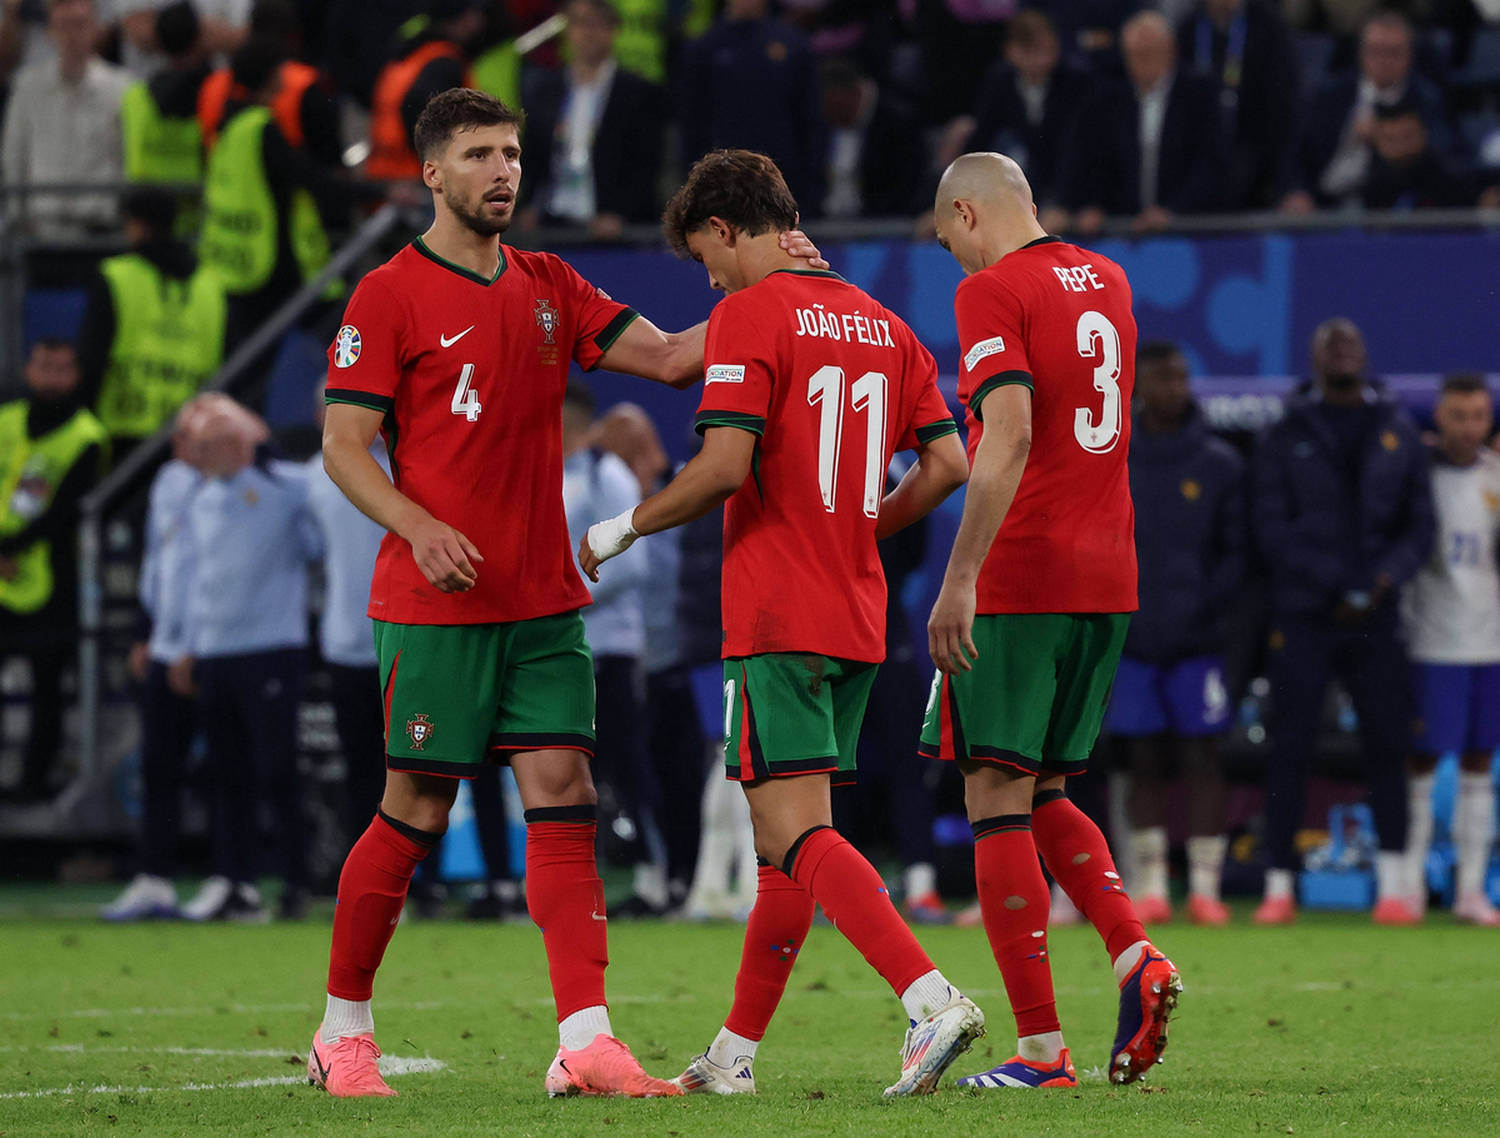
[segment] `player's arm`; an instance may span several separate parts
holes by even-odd
[[[899,484],[883,499],[876,528],[876,539],[881,540],[922,519],[968,480],[969,472],[965,450],[956,433],[950,433],[917,446],[917,461],[906,473]]]
[[[635,375],[683,390],[702,380],[706,321],[678,333],[665,332],[643,316],[636,316],[600,359],[599,366],[607,370]]]
[[[962,517],[937,601],[929,619],[929,649],[935,664],[945,672],[969,671],[978,654],[972,639],[978,575],[1019,488],[1031,445],[1031,389],[1023,383],[1010,383],[992,389],[983,399],[984,426],[968,482]]]
[[[384,411],[348,403],[335,403],[328,405],[323,436],[323,458],[325,470],[347,498],[369,518],[410,543],[413,557],[428,582],[443,592],[460,592],[472,588],[478,576],[473,564],[485,560],[465,535],[432,517],[427,511],[400,492],[369,452],[384,419]]]
[[[703,448],[666,487],[629,511],[591,526],[579,547],[579,562],[590,579],[598,582],[598,565],[626,550],[637,537],[682,525],[703,516],[733,495],[749,476],[759,434],[736,427],[710,427],[705,431]]]

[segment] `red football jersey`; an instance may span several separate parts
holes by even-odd
[[[960,345],[959,395],[966,408],[970,463],[983,433],[983,398],[998,386],[1018,382],[1032,388],[1032,444],[1020,487],[981,571],[976,593],[978,613],[1119,613],[1137,609],[1137,568],[1127,467],[1137,334],[1129,283],[1120,267],[1102,256],[1050,237],[1035,241],[960,283],[954,300]]]
[[[710,318],[705,355],[705,382],[696,428],[734,426],[760,434],[753,475],[726,503],[722,600],[725,657],[795,651],[873,663],[884,659],[887,591],[874,533],[892,454],[957,430],[938,388],[935,361],[903,322],[872,298],[831,271],[782,270],[720,301]]]
[[[381,543],[371,588],[369,616],[393,623],[444,625],[507,622],[571,611],[590,603],[569,542],[562,497],[561,408],[571,360],[592,369],[636,314],[598,291],[555,255],[502,248],[499,272],[491,281],[441,259],[418,239],[361,281],[348,303],[343,324],[330,348],[327,399],[381,410],[395,485],[402,493],[469,538],[483,557],[473,590],[446,594],[425,581],[406,541],[388,533]]]

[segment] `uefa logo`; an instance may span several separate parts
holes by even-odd
[[[357,328],[351,325],[344,325],[339,330],[336,336],[333,353],[335,366],[339,368],[347,368],[353,365],[359,357],[362,343],[361,336]]]

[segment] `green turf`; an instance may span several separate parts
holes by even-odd
[[[1171,925],[1157,938],[1182,969],[1187,987],[1166,1063],[1142,1089],[1109,1087],[1095,1069],[1106,1061],[1116,1002],[1111,977],[1092,929],[1059,929],[1050,938],[1061,1014],[1083,1082],[1077,1092],[942,1091],[920,1100],[882,1101],[881,1088],[895,1078],[903,1021],[898,1003],[831,927],[816,927],[758,1060],[758,1098],[548,1102],[540,1084],[556,1042],[540,938],[529,925],[410,924],[399,931],[378,981],[377,1035],[388,1057],[433,1057],[444,1069],[393,1078],[399,1099],[333,1101],[301,1082],[303,1052],[319,1017],[328,938],[326,922],[259,927],[107,926],[88,920],[18,916],[13,906],[0,926],[0,1135],[96,1134],[501,1135],[955,1135],[1374,1134],[1495,1133],[1500,1124],[1495,1053],[1500,988],[1495,935],[1433,918],[1420,930],[1374,929],[1363,918],[1308,915],[1292,930],[1258,930],[1241,923],[1220,932]],[[742,935],[739,927],[616,923],[611,930],[614,1026],[654,1073],[672,1075],[714,1035],[726,1008]],[[919,932],[938,964],[986,1008],[993,1032],[954,1071],[980,1070],[1009,1056],[1013,1042],[1007,1004],[981,931],[946,928]],[[225,1085],[257,1079],[297,1081],[234,1089]]]

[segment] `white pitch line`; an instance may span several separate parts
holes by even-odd
[[[138,1054],[167,1054],[181,1056],[211,1056],[284,1058],[298,1053],[295,1048],[264,1049],[224,1049],[179,1047],[95,1046],[80,1044],[56,1044],[43,1046],[0,1046],[0,1053],[17,1053],[34,1052],[80,1054],[113,1053]]]
[[[238,1004],[192,1007],[145,1007],[72,1009],[59,1011],[15,1012],[0,1012],[0,1020],[14,1022],[31,1020],[128,1017],[184,1017],[197,1016],[278,1014],[316,1009],[316,1004],[306,1001],[295,1003],[247,1005]],[[435,1010],[459,1006],[472,1006],[449,1001],[421,1001],[417,1002],[381,1002],[382,1009],[413,1011]]]
[[[128,1086],[120,1085],[100,1085],[89,1087],[70,1085],[58,1088],[46,1088],[41,1090],[0,1093],[0,1099],[17,1099],[51,1097],[69,1094],[131,1094],[174,1093],[289,1086],[307,1082],[307,1075],[297,1075],[255,1078],[222,1083],[190,1083],[173,1086],[151,1085]],[[411,1057],[383,1056],[379,1061],[380,1072],[385,1078],[417,1073],[431,1073],[446,1068],[445,1062],[428,1057]]]

